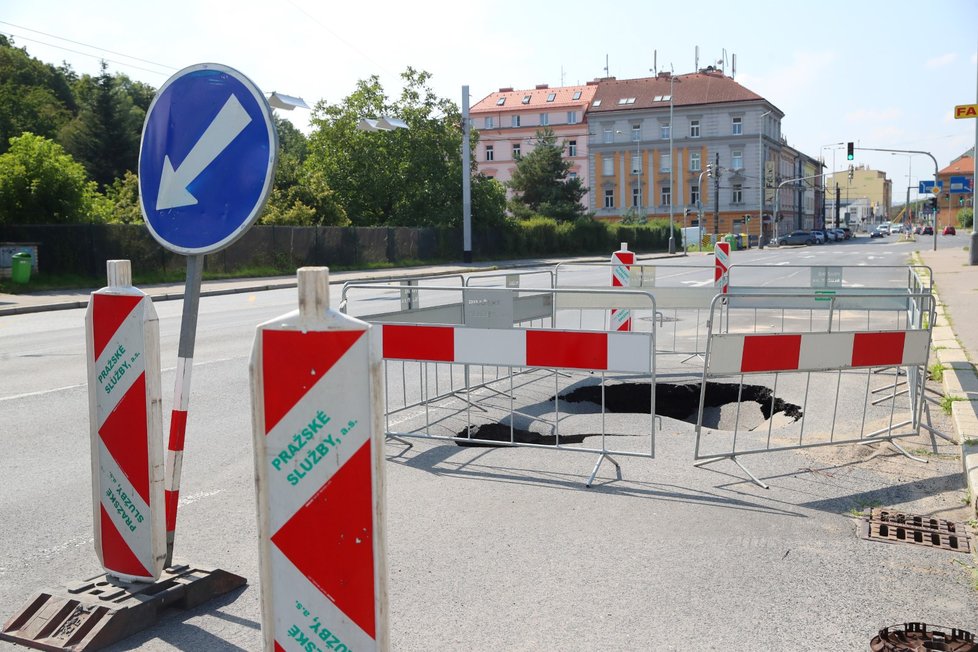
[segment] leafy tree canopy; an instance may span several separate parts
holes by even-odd
[[[317,103],[313,116],[314,131],[309,140],[309,155],[304,167],[320,173],[328,186],[333,189],[353,224],[362,226],[379,225],[427,226],[460,224],[462,216],[461,116],[457,104],[435,95],[428,85],[431,74],[409,68],[402,75],[405,87],[397,100],[389,99],[376,76],[359,82],[354,92],[337,104]],[[473,176],[472,211],[474,223],[491,224],[504,218],[499,208],[499,187],[484,176]],[[409,128],[383,132],[365,132],[356,128],[361,119],[382,116],[400,118]],[[470,174],[474,164],[470,159],[468,166]]]
[[[97,192],[94,183],[88,180],[84,167],[67,154],[60,145],[42,136],[27,133],[10,139],[8,150],[0,156],[0,224],[63,224],[102,220],[105,216],[105,202]]]

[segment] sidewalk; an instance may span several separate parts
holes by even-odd
[[[975,365],[978,359],[978,266],[969,266],[969,252],[962,249],[943,249],[939,251],[921,250],[916,253],[923,264],[931,268],[935,293],[938,297],[937,318],[932,335],[932,346],[937,360],[943,367],[943,386],[945,395],[952,398],[951,407],[956,436],[962,447],[962,460],[968,483],[971,507],[978,515],[978,372]]]

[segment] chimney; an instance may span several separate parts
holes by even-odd
[[[537,84],[535,87],[535,89],[539,90],[544,89],[548,89],[550,85],[546,84]]]
[[[513,92],[513,87],[504,87],[499,89],[499,92],[502,93],[509,92]]]

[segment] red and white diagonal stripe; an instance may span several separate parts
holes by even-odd
[[[91,430],[95,540],[97,554],[106,571],[123,579],[153,581],[160,576],[165,555],[163,532],[162,418],[160,404],[158,321],[150,299],[133,287],[123,291],[107,288],[93,294],[86,317]]]
[[[711,335],[708,347],[707,373],[711,375],[789,371],[817,371],[869,367],[927,365],[930,336],[929,331],[911,330],[907,331],[884,331],[745,335],[733,334]]]
[[[651,335],[640,333],[576,331],[530,329],[491,329],[449,326],[382,324],[382,351],[385,359],[494,365],[521,367],[582,369],[587,370],[644,373],[651,372],[652,340]]]

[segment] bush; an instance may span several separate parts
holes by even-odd
[[[974,212],[973,208],[965,208],[958,211],[957,216],[959,224],[962,228],[972,228],[974,219]]]

